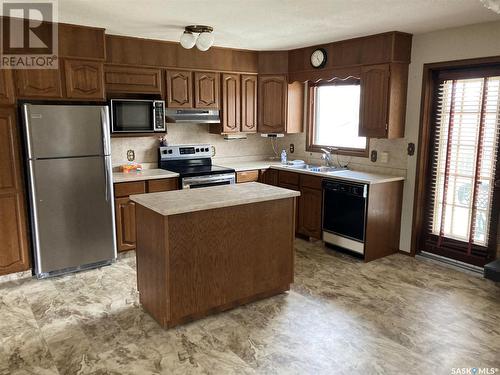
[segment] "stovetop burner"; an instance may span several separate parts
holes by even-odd
[[[181,178],[199,176],[235,173],[234,169],[218,166],[212,164],[212,146],[204,144],[202,145],[184,145],[160,147],[159,150],[159,168],[178,173]]]

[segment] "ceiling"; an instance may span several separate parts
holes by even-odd
[[[485,8],[479,0],[257,0],[102,0],[59,0],[59,21],[69,23],[106,28],[107,33],[173,41],[178,41],[185,25],[206,24],[214,27],[215,45],[227,47],[258,50],[290,49],[388,31],[397,30],[415,34],[457,26],[500,20],[500,15]]]

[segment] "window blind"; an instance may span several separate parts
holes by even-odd
[[[490,225],[492,212],[500,122],[500,75],[494,76],[463,79],[444,79],[440,82],[435,99],[435,122],[431,175],[428,227],[429,239],[436,248],[447,246],[467,255],[486,256],[490,238]]]

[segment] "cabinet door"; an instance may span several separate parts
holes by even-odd
[[[27,270],[30,268],[30,264],[28,252],[27,229],[25,206],[25,198],[22,181],[20,157],[20,144],[15,119],[15,113],[14,109],[0,108],[0,275]]]
[[[65,72],[66,92],[67,98],[80,99],[104,99],[103,68],[103,64],[99,62],[79,60],[64,60]]]
[[[168,70],[166,73],[167,107],[174,108],[193,108],[193,97],[192,76],[192,72],[186,71]]]
[[[257,170],[248,170],[250,171],[245,171],[237,172],[236,175],[236,182],[238,183],[255,182],[259,181],[259,171]]]
[[[270,76],[259,76],[259,96],[258,105],[259,109],[258,114],[258,122],[259,132],[266,133],[284,133],[286,129],[287,107],[287,83],[285,75],[272,75]]]
[[[382,138],[387,136],[388,126],[388,108],[390,68],[389,64],[367,66],[362,68],[361,77],[360,119],[359,130],[359,135],[362,136],[376,138]]]
[[[124,66],[106,65],[104,68],[104,81],[105,87],[107,92],[130,93],[145,93],[162,94],[162,86],[161,69],[153,68],[141,68]]]
[[[250,133],[257,132],[257,75],[242,75],[241,78],[241,131]]]
[[[195,91],[195,108],[208,108],[219,109],[219,73],[203,72],[195,72],[195,79],[194,83]]]
[[[12,71],[5,69],[0,69],[0,104],[15,104],[14,87],[12,76]]]
[[[136,245],[135,209],[135,204],[127,197],[115,199],[116,223],[116,231],[118,251],[126,251],[135,249]]]
[[[240,78],[238,74],[222,74],[222,128],[224,133],[237,132],[241,131],[241,115],[240,110],[241,106],[240,87]]]
[[[322,233],[321,224],[322,202],[322,190],[314,189],[307,187],[301,187],[301,195],[299,198],[299,205],[298,232],[301,234],[319,239],[321,238],[321,231]]]
[[[61,98],[62,96],[60,71],[57,69],[37,69],[35,70],[16,70],[15,75],[17,92],[18,98]]]
[[[260,171],[259,182],[270,185],[277,186],[278,186],[278,171],[273,169],[266,169]]]

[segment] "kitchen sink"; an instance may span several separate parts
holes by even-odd
[[[325,166],[315,165],[305,164],[302,164],[298,165],[292,165],[288,166],[292,169],[303,170],[305,170],[313,172],[326,173],[339,171],[344,170],[348,169],[347,168],[337,167]]]

